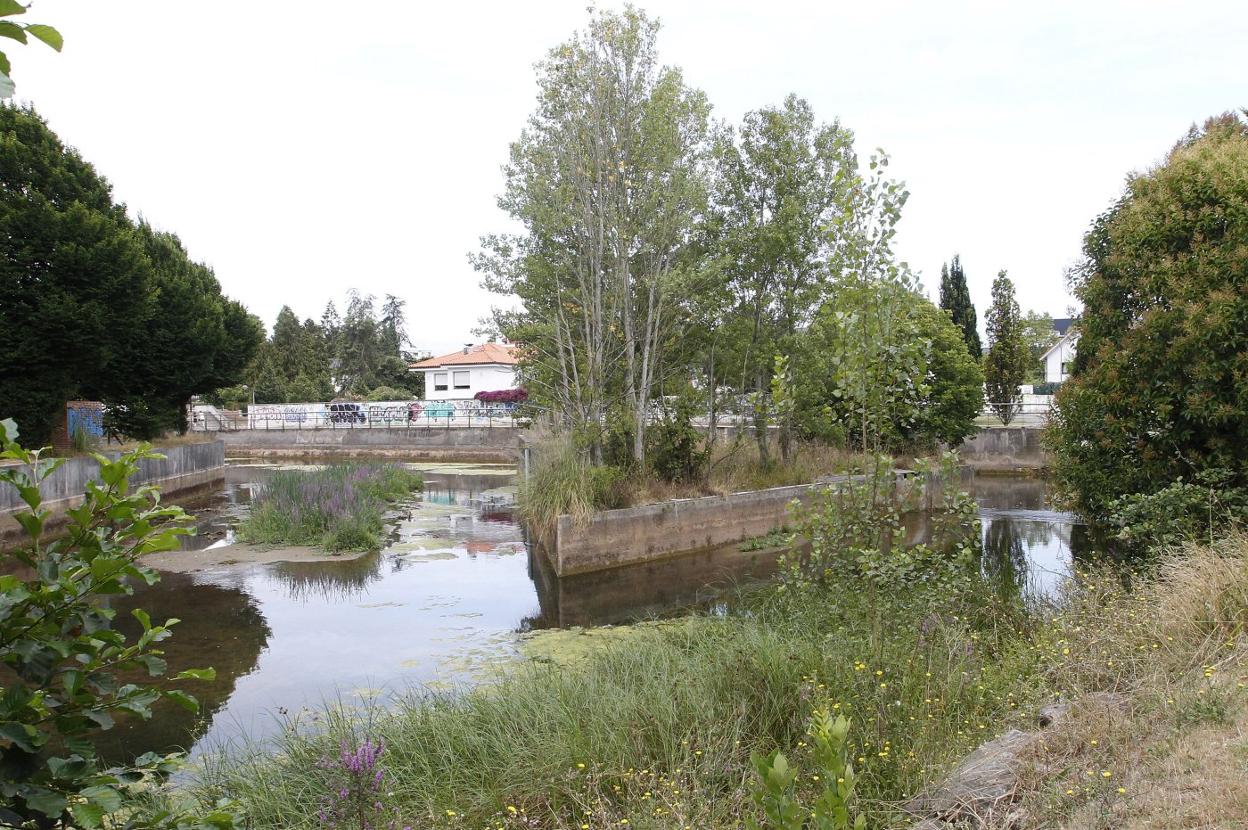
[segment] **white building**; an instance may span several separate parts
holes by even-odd
[[[431,358],[411,364],[409,368],[414,372],[423,372],[425,377],[425,400],[469,399],[484,391],[500,391],[516,388],[518,384],[515,350],[511,344],[485,343],[477,345],[468,344],[462,349],[449,354]]]
[[[1049,348],[1042,356],[1045,367],[1045,382],[1050,383],[1060,383],[1069,378],[1072,364],[1075,358],[1079,336],[1078,330],[1072,326],[1070,320],[1055,320],[1054,325],[1061,335],[1060,339]],[[1060,326],[1064,322],[1064,327]]]

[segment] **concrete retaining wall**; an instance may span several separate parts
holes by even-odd
[[[805,504],[815,488],[834,484],[835,480],[816,484],[799,485],[690,499],[684,499],[596,513],[587,524],[579,525],[569,516],[560,516],[556,525],[553,544],[548,546],[548,555],[557,575],[563,577],[660,559],[755,538],[783,528],[790,522],[789,506],[794,500]],[[904,498],[922,484],[921,501],[931,498],[938,488],[913,477],[898,479],[898,494]]]
[[[247,430],[221,434],[230,455],[301,457],[306,456],[379,457],[419,460],[454,460],[511,463],[519,458],[521,428],[500,426],[461,428],[434,427],[292,430]]]
[[[983,427],[976,435],[965,441],[958,451],[963,462],[978,469],[1039,469],[1049,465],[1048,455],[1042,445],[1043,427],[1015,427]]]
[[[138,472],[130,479],[133,486],[148,484],[158,485],[166,498],[185,494],[213,486],[224,478],[225,448],[222,440],[177,446],[158,450],[167,457],[160,459],[146,459],[140,462]],[[53,529],[62,522],[66,511],[82,503],[87,483],[92,480],[98,481],[99,464],[91,457],[68,458],[40,486],[44,506],[52,512],[48,527]],[[26,507],[13,487],[0,487],[0,544],[13,541],[21,535],[20,527],[13,518],[14,513]],[[115,458],[118,453],[112,452],[104,455]]]

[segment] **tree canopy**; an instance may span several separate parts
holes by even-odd
[[[115,425],[132,436],[146,438],[170,428],[185,428],[185,407],[191,396],[237,380],[262,337],[259,322],[237,303],[223,296],[210,268],[191,260],[176,237],[128,219],[124,205],[113,202],[110,185],[75,151],[65,147],[32,108],[0,104],[0,276],[5,286],[5,301],[0,304],[0,401],[34,441],[45,442],[66,400],[80,398],[103,400]]]
[[[1073,375],[1058,392],[1058,413],[1051,431],[1057,478],[1077,507],[1094,519],[1106,519],[1116,495],[1156,493],[1174,482],[1219,469],[1220,488],[1248,486],[1248,124],[1242,114],[1228,114],[1212,119],[1179,142],[1157,168],[1131,178],[1120,200],[1094,222],[1084,239],[1084,260],[1071,276],[1084,308]]]
[[[1003,269],[994,280],[992,287],[992,302],[986,317],[989,351],[985,361],[986,389],[990,405],[1005,424],[1010,423],[1017,411],[1021,391],[1020,387],[1025,378],[1028,357],[1023,335],[1022,321],[1013,283]]]
[[[976,310],[971,300],[965,274],[960,261],[960,256],[955,253],[950,264],[942,264],[939,294],[939,307],[946,311],[961,332],[970,354],[978,360],[982,355],[982,346],[977,326],[977,317]]]

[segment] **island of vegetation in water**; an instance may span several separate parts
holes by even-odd
[[[253,501],[249,515],[238,528],[238,535],[245,541],[260,544],[315,545],[329,552],[375,550],[380,548],[385,528],[384,517],[387,505],[423,488],[423,478],[419,473],[395,464],[334,464],[310,471],[278,471]]]

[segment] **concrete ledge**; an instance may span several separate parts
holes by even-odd
[[[157,449],[166,458],[141,460],[138,471],[130,478],[131,486],[154,485],[160,487],[162,496],[166,501],[176,497],[187,498],[215,488],[225,477],[225,450],[222,440]],[[45,528],[52,537],[65,525],[67,511],[83,503],[88,481],[98,481],[99,464],[91,457],[69,458],[41,484],[42,505],[51,512]],[[14,488],[0,488],[0,548],[21,539],[23,531],[13,515],[27,508]],[[115,459],[119,453],[111,452],[104,455]]]
[[[483,427],[457,428],[414,427],[410,428],[383,428],[292,430],[248,430],[221,434],[230,456],[291,457],[325,456],[334,457],[377,457],[401,460],[464,461],[513,463],[519,459],[521,427]]]

